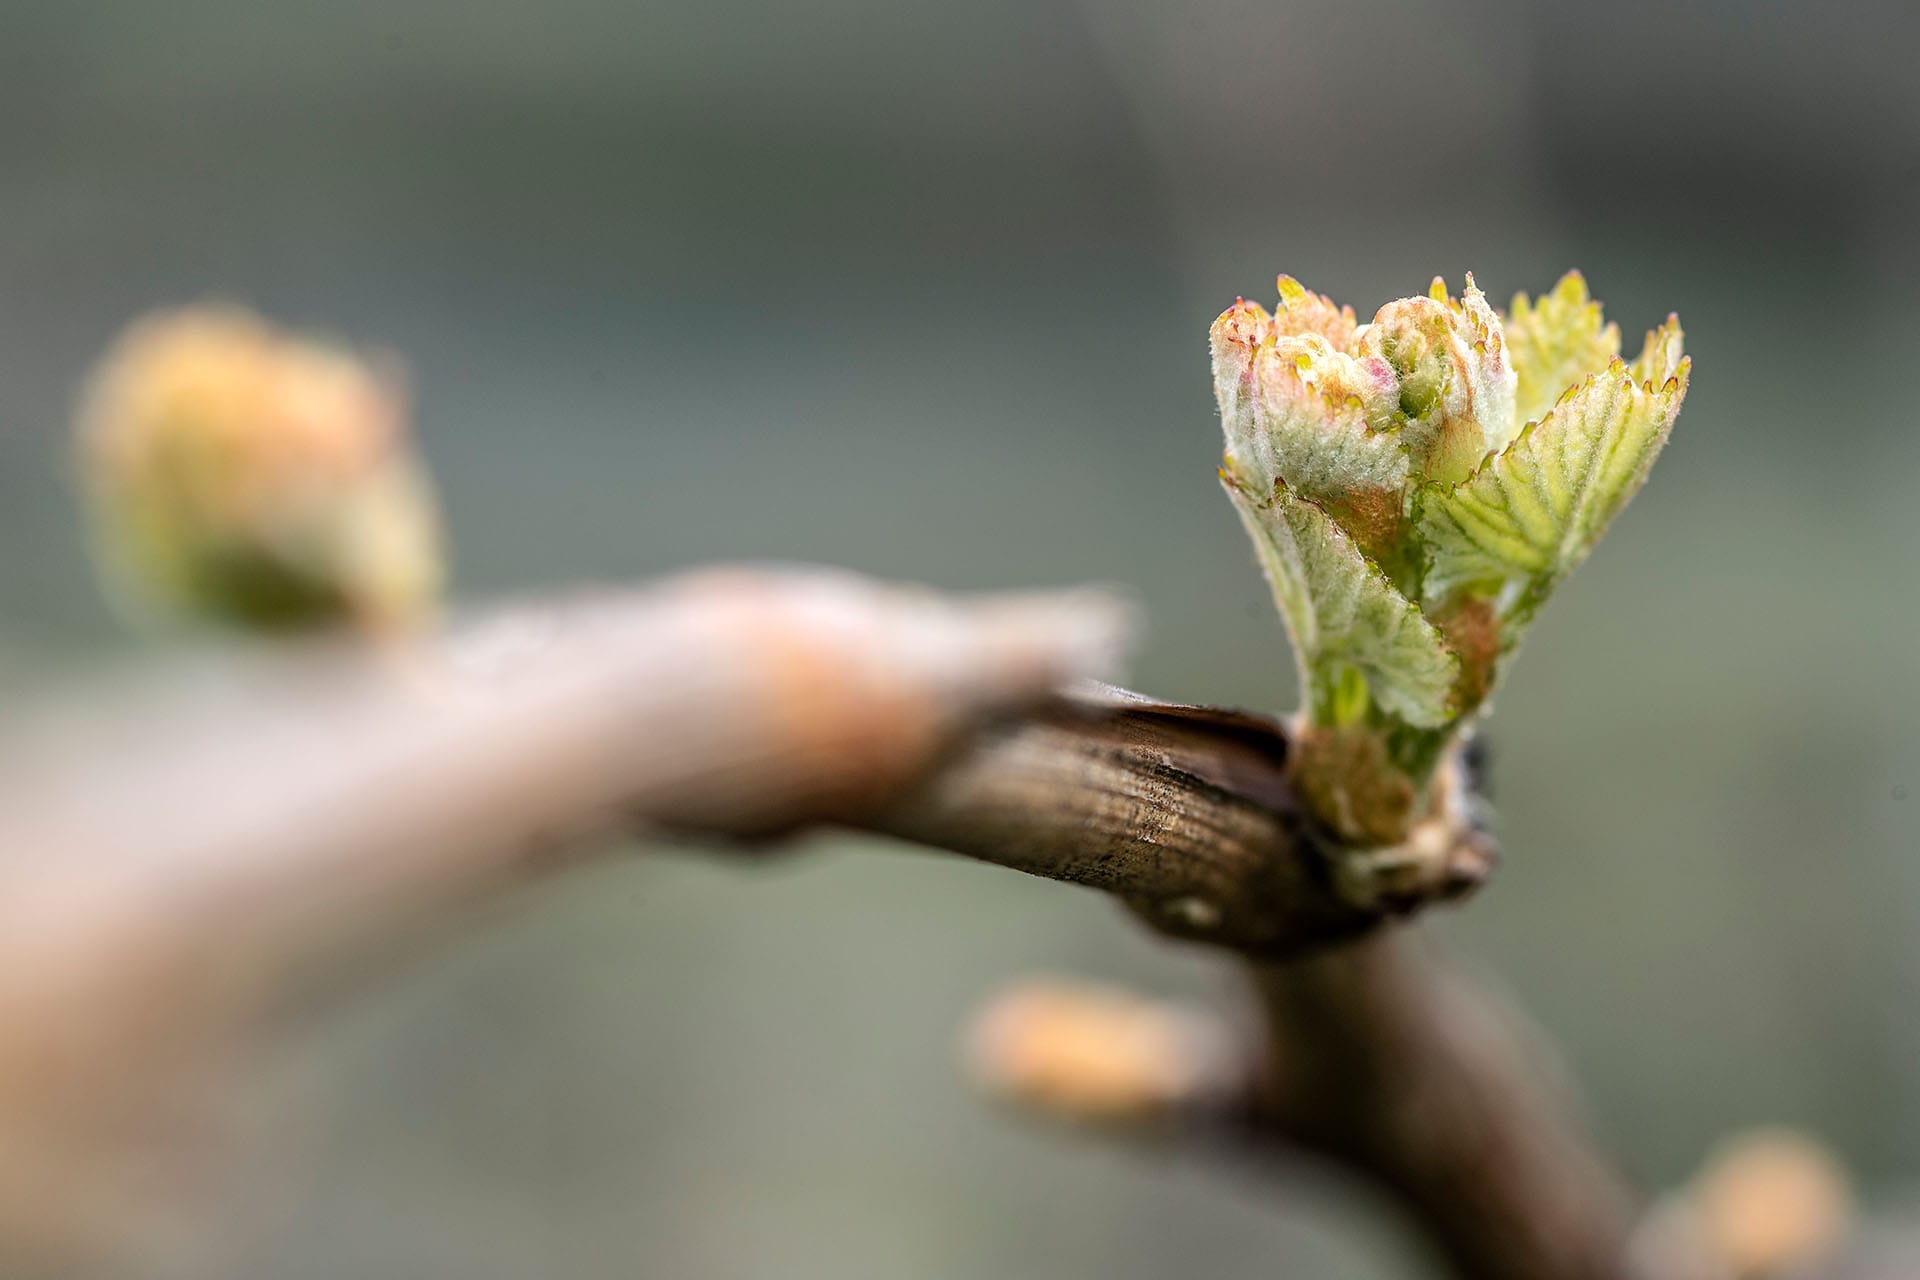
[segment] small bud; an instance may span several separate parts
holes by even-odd
[[[252,314],[232,308],[200,307],[158,314],[131,325],[93,374],[76,422],[80,461],[101,564],[122,597],[143,610],[269,629],[342,621],[377,627],[405,625],[430,613],[442,578],[439,522],[431,491],[409,445],[404,394],[395,384],[346,351],[280,334]]]
[[[978,1015],[969,1034],[968,1056],[975,1081],[997,1096],[1066,1119],[1103,1124],[1138,1124],[1184,1109],[1204,1107],[1231,1087],[1235,1059],[1233,1042],[1223,1026],[1192,1011],[1118,989],[1059,980],[1029,980],[1001,994]]]
[[[1855,1223],[1855,1205],[1848,1177],[1827,1146],[1806,1135],[1782,1128],[1736,1134],[1716,1149],[1679,1199],[1704,1255],[1718,1262],[1727,1274],[1747,1280],[1805,1274],[1814,1267],[1832,1260]]]
[[[1465,302],[1450,301],[1443,281],[1436,278],[1430,297],[1404,299],[1385,305],[1354,340],[1358,353],[1382,356],[1396,373],[1402,434],[1417,475],[1439,483],[1458,483],[1490,451],[1503,447],[1513,434],[1514,371],[1508,362],[1498,320],[1469,275]]]

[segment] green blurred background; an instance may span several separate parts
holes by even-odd
[[[1920,344],[1920,11],[1909,5],[1392,3],[1097,0],[549,3],[8,0],[0,26],[0,690],[24,698],[133,648],[92,590],[68,479],[63,426],[83,370],[127,317],[150,306],[215,296],[405,355],[468,597],[743,558],[820,560],[961,589],[1104,581],[1136,591],[1152,624],[1131,682],[1165,697],[1286,708],[1293,678],[1279,626],[1213,471],[1219,448],[1203,340],[1210,318],[1284,269],[1362,311],[1469,269],[1498,301],[1579,265],[1630,339],[1677,309],[1697,364],[1689,405],[1651,485],[1539,625],[1491,729],[1507,865],[1489,893],[1437,931],[1538,1015],[1576,1066],[1609,1149],[1648,1185],[1673,1184],[1730,1128],[1786,1120],[1836,1143],[1878,1203],[1901,1200],[1920,1171],[1920,859],[1917,348]],[[1033,1128],[969,1097],[954,1052],[969,1010],[1002,981],[1063,969],[1209,999],[1232,995],[1221,965],[1155,943],[1094,895],[862,839],[763,867],[652,852],[597,865],[509,905],[300,1048],[264,1118],[271,1140],[222,1250],[232,1277],[1425,1276],[1421,1249],[1363,1193],[1311,1169],[1270,1181]]]

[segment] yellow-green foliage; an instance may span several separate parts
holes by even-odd
[[[1645,478],[1680,409],[1690,372],[1676,318],[1649,334],[1642,354],[1630,364],[1619,358],[1619,338],[1576,271],[1535,303],[1520,295],[1505,318],[1491,308],[1470,275],[1458,299],[1437,279],[1427,295],[1387,303],[1368,324],[1283,275],[1275,312],[1238,300],[1211,328],[1214,381],[1226,439],[1222,479],[1251,535],[1295,645],[1310,723],[1327,728],[1373,727],[1395,768],[1421,783],[1453,729],[1483,705],[1521,634],[1554,585],[1581,561]]]

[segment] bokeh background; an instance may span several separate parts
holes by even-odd
[[[1436,926],[1448,945],[1528,1004],[1576,1065],[1606,1145],[1649,1186],[1675,1183],[1730,1128],[1786,1120],[1831,1140],[1881,1205],[1913,1196],[1920,1176],[1920,573],[1920,361],[1920,10],[1908,4],[1652,3],[913,2],[354,0],[307,7],[226,0],[9,0],[0,11],[0,689],[8,700],[77,681],[136,646],[95,597],[73,508],[64,425],[86,365],[130,315],[212,296],[405,355],[468,596],[662,572],[719,558],[823,560],[958,589],[1106,581],[1134,590],[1152,622],[1132,682],[1163,696],[1280,709],[1292,702],[1290,659],[1241,532],[1217,488],[1205,326],[1238,293],[1268,301],[1280,269],[1367,311],[1469,268],[1499,301],[1579,265],[1630,338],[1677,309],[1697,363],[1690,403],[1651,485],[1538,626],[1492,729],[1507,867],[1484,898]],[[956,1038],[974,1004],[1008,978],[1054,969],[1224,1000],[1230,980],[1206,955],[1156,945],[1095,895],[860,839],[757,868],[659,850],[596,865],[502,909],[297,1047],[253,1198],[223,1231],[231,1276],[777,1277],[1303,1276],[1397,1280],[1429,1274],[1419,1247],[1364,1193],[1310,1169],[1267,1181],[1030,1127],[968,1095]]]

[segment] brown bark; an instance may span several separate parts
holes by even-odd
[[[1537,1045],[1525,1043],[1514,1019],[1398,932],[1286,965],[1256,964],[1252,971],[1266,1025],[1267,1056],[1247,1101],[1252,1125],[1294,1144],[1325,1153],[1384,1187],[1408,1209],[1454,1274],[1476,1280],[1615,1280],[1645,1274],[1630,1256],[1637,1213],[1624,1185],[1582,1134]]]
[[[1253,714],[1156,702],[1121,691],[1090,687],[976,734],[899,803],[863,820],[874,829],[1047,878],[1091,886],[1115,896],[1160,932],[1268,959],[1300,954],[1361,936],[1389,919],[1474,889],[1492,869],[1492,843],[1463,813],[1437,815],[1425,847],[1395,874],[1388,891],[1365,899],[1338,881],[1337,865],[1299,803],[1290,778],[1288,734],[1278,721]]]

